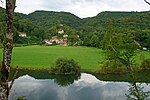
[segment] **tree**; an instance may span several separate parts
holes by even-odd
[[[58,74],[65,74],[63,75],[68,74],[76,75],[80,74],[80,67],[77,62],[73,59],[69,59],[65,57],[61,57],[57,59],[55,63],[55,66],[51,68],[51,73]]]
[[[70,45],[77,45],[75,44],[79,41],[79,37],[78,39],[77,34],[70,34],[68,38],[68,43],[69,41]]]
[[[13,18],[14,12],[16,5],[15,7],[16,1],[17,0],[6,0],[6,33],[4,35],[4,42],[3,46],[4,45],[3,57],[2,72],[2,79],[3,81],[7,81],[8,79],[10,68],[11,60],[13,45]]]
[[[90,43],[92,47],[99,47],[99,40],[98,36],[94,34],[91,38]]]
[[[147,0],[144,0],[146,3],[150,5],[150,1],[149,3]]]
[[[130,93],[125,95],[127,96],[127,100],[146,100],[150,99],[150,91],[144,91],[144,87],[142,87],[142,84],[138,84],[135,82],[131,83],[130,83],[129,87],[130,87],[128,92]]]
[[[111,28],[110,27],[109,32],[106,33],[103,39],[103,48],[106,49],[106,59],[110,61],[118,61],[130,69],[133,70],[132,67],[132,66],[134,59],[133,57],[135,56],[136,44],[135,44],[133,35],[127,32],[129,31],[125,30],[124,31],[124,32],[117,29]]]
[[[1,3],[4,3],[2,2],[4,1],[0,0]]]
[[[2,45],[3,37],[3,33],[6,31],[4,29],[6,28],[4,27],[5,25],[5,23],[0,23],[0,48]]]

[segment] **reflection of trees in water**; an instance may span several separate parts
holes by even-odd
[[[144,91],[144,88],[140,82],[139,84],[135,82],[133,84],[132,82],[129,86],[129,91],[128,89],[129,94],[126,94],[127,98],[127,100],[150,100],[150,91]]]
[[[27,100],[26,97],[22,96],[23,97],[18,97],[17,100]]]
[[[80,77],[80,75],[56,75],[52,76],[54,80],[55,83],[61,86],[67,86],[73,83],[74,83],[74,81],[79,79]]]
[[[27,96],[18,96],[16,91],[14,90],[16,89],[11,89],[9,92],[9,99],[12,100],[27,100],[26,97]]]

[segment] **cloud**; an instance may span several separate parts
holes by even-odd
[[[117,9],[117,10],[124,11],[138,11],[149,10],[149,6],[147,6],[147,4],[143,1],[145,0],[127,0],[129,1],[125,0],[106,0],[108,1],[103,1],[107,4],[112,8],[113,7]]]
[[[112,100],[120,100],[120,98],[125,98],[124,95],[125,97],[124,93],[127,91],[128,83],[123,83],[105,82],[101,81],[96,78],[96,77],[89,74],[84,73],[81,75],[81,79],[70,85],[65,87],[61,87],[56,84],[55,84],[54,80],[48,79],[42,79],[38,80],[34,78],[27,75],[20,77],[17,79],[15,81],[11,90],[12,91],[9,97],[10,100],[13,99],[14,95],[16,96],[14,97],[21,96],[25,96],[27,99],[32,100],[100,100],[109,100],[109,98],[112,98]],[[119,99],[116,99],[116,95],[117,97]],[[115,91],[117,92],[114,92]]]
[[[126,98],[125,94],[130,92],[128,92],[128,91],[130,87],[129,86],[130,84],[126,82],[118,82],[102,81],[98,80],[95,76],[93,76],[90,74],[82,73],[81,75],[81,79],[80,79],[76,81],[72,84],[68,86],[63,87],[59,86],[55,83],[53,79],[36,79],[27,75],[26,76],[22,76],[15,80],[13,86],[11,90],[11,93],[9,97],[9,100],[14,99],[16,99],[12,97],[22,96],[24,96],[29,100],[110,100],[111,97],[111,100],[125,100]],[[138,83],[143,87],[143,91],[149,91],[150,89],[150,87],[144,83]]]
[[[18,12],[25,13],[27,14],[32,12],[36,10],[40,10],[57,11],[63,11],[70,12],[82,18],[87,17],[91,17],[96,15],[100,12],[105,11],[146,11],[150,10],[150,6],[144,2],[144,0],[110,0],[35,0],[17,0],[17,7],[15,11]]]
[[[102,2],[96,2],[92,1],[94,2],[82,2],[84,3],[80,2],[79,2],[74,5],[74,4],[66,6],[64,9],[65,10],[70,11],[68,12],[72,12],[76,15],[83,18],[84,17],[91,17],[96,15],[100,12],[110,7]]]

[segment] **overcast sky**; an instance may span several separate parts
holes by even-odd
[[[57,11],[61,11],[70,12],[76,15],[81,18],[96,16],[99,12],[106,11],[148,11],[150,10],[150,6],[143,1],[145,0],[17,0],[17,8],[14,10],[17,12],[28,14],[35,11],[36,10],[40,10]],[[146,0],[149,1],[150,1],[150,0]],[[3,5],[4,7],[4,4]]]

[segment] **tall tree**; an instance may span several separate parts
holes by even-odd
[[[122,64],[124,65],[132,71],[133,71],[132,66],[132,65],[134,62],[134,56],[136,55],[135,50],[136,52],[137,47],[134,41],[134,36],[131,34],[126,30],[121,30],[110,27],[108,33],[107,31],[104,37],[102,42],[103,44],[103,48],[106,49],[107,53],[106,51],[106,59],[109,61],[116,61],[114,62],[118,61]]]
[[[146,3],[150,5],[150,1],[149,3],[147,0],[144,0]]]
[[[4,1],[0,0],[1,3],[4,3],[2,2]]]
[[[6,31],[4,35],[4,42],[3,46],[4,44],[3,59],[2,70],[2,74],[3,78],[2,76],[3,81],[7,81],[8,79],[10,69],[11,59],[12,54],[13,42],[13,18],[14,12],[16,5],[15,7],[16,1],[17,0],[6,0]]]

